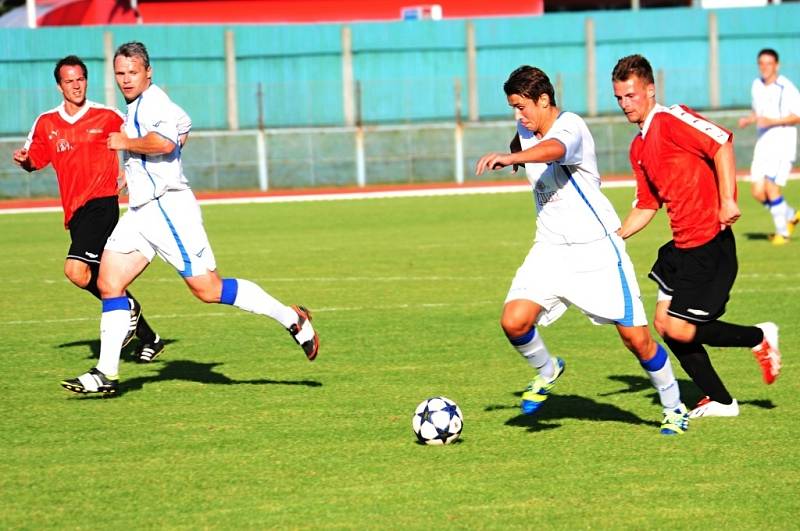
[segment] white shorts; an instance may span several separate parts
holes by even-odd
[[[627,254],[624,241],[615,233],[601,240],[585,244],[557,245],[541,242],[535,243],[514,277],[505,302],[521,299],[533,301],[543,307],[536,324],[546,326],[556,321],[572,305],[576,305],[594,324],[619,324],[625,326],[642,326],[648,324],[633,266]]]
[[[757,150],[751,163],[750,182],[758,182],[767,179],[782,187],[786,186],[787,181],[792,169],[792,161],[784,159],[775,158],[765,155],[760,155]]]
[[[105,249],[125,254],[138,251],[151,261],[156,254],[172,266],[184,277],[197,276],[216,269],[215,259],[205,231],[199,206],[191,190],[168,191],[160,197],[136,208],[130,208],[122,217],[106,243]]]

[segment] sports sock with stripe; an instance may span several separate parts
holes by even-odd
[[[298,315],[292,308],[281,303],[253,282],[243,279],[223,278],[220,304],[232,305],[249,312],[271,317],[282,324],[287,329],[298,322]]]
[[[135,333],[137,338],[146,343],[154,343],[156,340],[156,333],[149,325],[145,319],[143,312],[138,321],[136,331]],[[129,299],[136,300],[130,292],[126,290],[126,295]]]
[[[655,355],[650,360],[644,361],[640,360],[640,363],[647,373],[653,385],[657,390],[661,404],[665,411],[674,411],[681,403],[679,387],[675,378],[667,351],[662,345],[657,343],[657,347]]]
[[[772,215],[776,233],[785,237],[789,236],[787,225],[787,204],[782,196],[769,201],[769,210],[771,215]]]
[[[121,347],[130,325],[130,306],[127,296],[102,299],[102,313],[100,325],[100,335],[101,341],[100,356],[96,368],[108,376],[116,376],[118,372]]]
[[[515,338],[508,337],[509,341],[514,347],[541,376],[549,379],[553,377],[555,373],[555,366],[548,351],[535,327],[532,327],[527,333]]]

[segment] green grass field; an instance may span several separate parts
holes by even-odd
[[[612,327],[595,327],[575,309],[542,333],[551,351],[567,359],[567,372],[538,418],[521,417],[517,407],[519,393],[533,375],[504,338],[497,321],[509,282],[530,246],[534,225],[532,200],[528,194],[203,207],[206,224],[223,275],[252,279],[286,303],[303,303],[313,309],[322,344],[319,360],[311,364],[277,323],[228,307],[205,305],[193,299],[177,275],[158,259],[132,287],[152,325],[169,341],[166,352],[155,364],[138,366],[127,357],[121,367],[123,394],[113,399],[83,398],[64,391],[57,382],[90,369],[98,352],[99,302],[68,284],[61,273],[69,236],[61,229],[61,214],[0,215],[1,274],[0,295],[0,528],[346,528],[576,529],[591,528],[797,529],[800,510],[800,406],[798,400],[799,242],[775,249],[764,240],[772,221],[741,189],[743,217],[737,225],[740,272],[726,318],[747,324],[772,319],[780,325],[785,371],[774,386],[764,386],[756,362],[746,349],[712,349],[712,360],[742,407],[738,419],[698,419],[685,436],[659,436],[660,407],[639,364],[621,345]],[[465,415],[462,441],[446,448],[417,445],[409,424],[417,402],[441,393],[457,401]],[[666,219],[661,213],[650,227],[629,242],[649,313],[655,305],[655,285],[645,277],[658,245],[667,239]],[[700,394],[673,359],[686,403],[693,404]],[[608,190],[620,213],[628,211],[632,189]],[[792,183],[787,197],[800,205],[800,185]]]

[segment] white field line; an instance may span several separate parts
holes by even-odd
[[[358,312],[375,311],[432,309],[449,308],[460,308],[493,305],[500,307],[502,303],[502,296],[496,300],[488,300],[457,303],[444,302],[434,303],[419,303],[376,305],[344,306],[323,307],[313,308],[314,313]],[[185,313],[175,314],[147,314],[148,319],[176,319],[223,318],[239,317],[251,314],[239,311],[227,311],[223,312],[209,312],[189,314]],[[99,315],[89,317],[64,318],[56,319],[0,320],[0,326],[59,324],[79,322],[95,322],[99,321]],[[768,289],[758,288],[733,289],[732,295],[748,293],[783,293],[800,291],[800,286],[770,286]],[[655,299],[655,292],[643,293],[643,299]]]
[[[282,203],[347,200],[388,198],[423,197],[467,195],[530,192],[530,185],[521,185],[498,185],[438,188],[430,189],[424,188],[418,189],[383,191],[371,191],[344,193],[301,194],[293,195],[260,196],[220,199],[202,199],[198,201],[202,205],[219,205],[265,203]],[[0,209],[0,214],[11,214],[45,212],[61,212],[61,207],[34,207],[28,208]],[[603,183],[603,187],[613,188],[634,186],[634,180],[612,181]]]

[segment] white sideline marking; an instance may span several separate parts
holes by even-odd
[[[368,311],[383,310],[424,309],[454,307],[467,307],[494,304],[501,305],[501,299],[491,301],[475,301],[467,303],[435,303],[401,304],[369,306],[357,306],[323,307],[311,309],[313,313]],[[252,314],[245,312],[231,311],[233,312],[214,312],[191,314],[148,314],[146,319],[176,319],[212,317],[216,318],[223,317],[238,317]],[[55,324],[77,322],[91,322],[99,320],[99,316],[73,318],[0,321],[0,325],[26,325]]]
[[[521,185],[498,185],[440,188],[425,188],[404,190],[371,191],[344,193],[331,193],[263,196],[211,199],[200,199],[199,204],[206,205],[250,204],[257,203],[284,203],[326,201],[387,198],[422,197],[488,194],[530,192],[531,185],[523,184]],[[0,214],[10,214],[52,212],[60,212],[62,207],[33,207],[26,208],[0,209]],[[632,180],[604,182],[602,186],[608,188],[630,187],[636,183]]]

